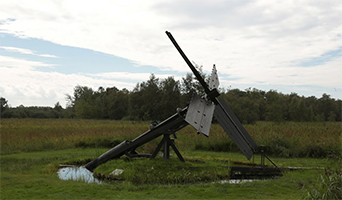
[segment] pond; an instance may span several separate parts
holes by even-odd
[[[88,183],[95,183],[100,184],[103,182],[98,179],[94,177],[93,173],[82,166],[80,167],[73,166],[71,167],[64,167],[58,170],[57,175],[58,173],[58,177],[62,180],[66,180],[81,181]],[[232,184],[236,184],[248,182],[256,181],[256,179],[231,179],[229,180],[223,180],[213,183],[220,183],[225,184],[227,183]],[[116,170],[115,170],[112,172],[121,173],[123,172]]]
[[[238,184],[243,183],[257,181],[261,179],[232,179],[228,180],[222,180],[217,183],[226,184],[226,183],[233,184]]]
[[[79,167],[74,166],[70,167],[66,167],[59,169],[57,173],[59,178],[62,180],[67,180],[82,181],[88,183],[94,183],[101,184],[102,182],[94,177],[92,172],[88,170],[84,167],[83,166]]]

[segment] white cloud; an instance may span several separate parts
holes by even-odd
[[[68,74],[70,75],[54,72],[42,72],[36,71],[2,67],[0,67],[1,73],[0,75],[1,95],[7,99],[12,106],[17,106],[21,104],[28,105],[53,106],[56,102],[60,102],[62,106],[65,102],[65,94],[69,94],[72,95],[74,87],[78,85],[91,87],[96,90],[101,86],[106,87],[112,87],[113,84],[120,88],[130,86],[129,84],[117,81],[114,79],[98,79],[79,74]]]
[[[306,85],[342,88],[340,74],[341,58],[335,58],[320,65],[305,68],[295,65],[301,61],[320,56],[328,52],[339,49],[342,45],[342,5],[339,0],[323,1],[315,0],[293,1],[270,1],[266,0],[246,1],[226,1],[222,0],[202,1],[95,1],[37,1],[12,1],[0,2],[0,32],[10,33],[20,37],[28,37],[41,39],[63,45],[85,48],[118,56],[134,61],[138,65],[150,65],[181,72],[189,72],[188,68],[165,34],[165,30],[171,31],[178,42],[190,59],[203,66],[206,72],[210,72],[212,64],[216,64],[221,79],[223,84],[248,84],[252,86],[256,84],[291,86],[296,85]],[[51,66],[50,64],[21,60],[30,70],[34,66]],[[2,66],[14,66],[12,58],[2,56]],[[95,74],[91,76],[97,79],[104,76],[105,80],[118,74]],[[120,74],[120,76],[135,79],[133,74]],[[53,55],[40,54],[40,56],[53,57]],[[146,72],[143,76],[148,76],[152,72]],[[23,48],[15,50],[25,52]],[[125,81],[118,83],[123,85]]]
[[[54,55],[48,54],[39,54],[38,56],[50,58],[57,58],[59,57]]]
[[[284,61],[290,61],[320,55],[327,51],[335,49],[341,44],[330,41],[338,39],[337,33],[341,31],[341,20],[338,16],[340,12],[333,3],[322,6],[317,2],[313,3],[309,2],[290,2],[242,1],[231,2],[223,1],[181,1],[143,1],[116,2],[110,1],[101,1],[96,4],[89,2],[66,1],[58,2],[42,1],[24,2],[4,7],[7,18],[14,17],[16,21],[2,25],[2,29],[21,35],[43,39],[60,44],[92,49],[130,59],[140,64],[159,66],[184,72],[184,64],[171,45],[163,31],[171,27],[174,34],[191,59],[198,60],[207,66],[214,62],[224,65],[227,60],[240,67],[248,67],[251,62],[263,66],[269,62],[274,65]],[[272,56],[272,62],[265,60]],[[243,60],[251,60],[245,64]]]
[[[108,72],[110,73],[105,73],[87,74],[87,76],[88,76],[96,78],[105,79],[113,79],[125,81],[122,83],[132,82],[130,83],[135,83],[148,80],[150,78],[151,74],[152,73],[140,73],[122,72]],[[169,77],[174,77],[175,80],[180,80],[183,78],[180,76],[175,76],[171,74],[154,74],[157,78],[161,79],[165,79]]]
[[[61,105],[65,105],[66,101],[66,94],[73,94],[74,87],[78,85],[91,87],[96,91],[100,86],[105,88],[114,86],[120,89],[126,88],[126,89],[131,90],[136,86],[137,82],[141,82],[141,80],[148,80],[151,74],[147,73],[115,73],[81,74],[64,74],[56,72],[42,72],[34,69],[43,66],[52,66],[49,64],[25,60],[9,57],[0,56],[0,96],[6,98],[13,107],[23,104],[26,106],[32,105],[47,106],[53,106],[56,102],[60,102]],[[160,75],[156,74],[156,77],[161,78],[165,78],[169,75]],[[179,79],[182,77],[174,77]]]
[[[34,51],[29,49],[20,48],[16,47],[0,46],[0,48],[7,50],[5,51],[13,52],[17,52],[23,54],[34,55],[42,57],[54,58],[58,58],[57,56],[48,54],[38,54]]]
[[[0,46],[0,48],[5,49],[7,51],[14,52],[18,52],[22,54],[27,54],[34,55],[34,52],[32,50],[20,48],[14,47]]]
[[[13,68],[14,68],[17,70],[33,70],[34,68],[41,67],[51,67],[56,66],[53,64],[48,64],[41,62],[37,61],[33,61],[22,59],[15,58],[7,56],[1,56],[0,54],[0,67]]]

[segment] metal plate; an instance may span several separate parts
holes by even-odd
[[[195,128],[198,132],[202,133],[207,136],[209,136],[209,135],[211,124],[212,119],[215,107],[211,102],[207,101],[196,95],[197,96],[194,96],[190,103],[186,116],[185,121],[187,122]]]
[[[238,147],[247,158],[249,160],[252,156],[256,150],[257,146],[257,145],[248,133],[244,128],[235,115],[224,100],[220,100],[218,106],[217,104],[215,110],[214,115],[215,117],[218,121],[225,131]]]
[[[212,71],[211,76],[209,80],[209,89],[211,90],[215,88],[218,89],[219,85],[219,81],[216,68],[214,64]]]

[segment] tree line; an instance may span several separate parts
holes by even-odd
[[[30,107],[20,106],[13,108],[9,107],[5,98],[0,98],[1,108],[1,117],[6,118],[71,118],[94,119],[133,120],[163,120],[175,113],[178,107],[183,108],[190,102],[191,98],[194,94],[200,95],[204,95],[203,89],[193,76],[189,73],[179,81],[175,80],[172,76],[161,80],[151,73],[149,80],[137,84],[131,92],[126,89],[119,90],[115,87],[104,88],[100,87],[96,90],[86,86],[76,86],[72,95],[66,95],[67,105],[65,109],[57,102],[54,107]],[[249,124],[259,121],[341,121],[341,100],[332,98],[327,94],[323,94],[321,98],[300,96],[296,93],[284,94],[275,90],[264,91],[253,88],[249,88],[244,90],[234,89],[227,90],[221,88],[219,98],[224,98],[233,111],[242,123]],[[203,75],[204,78],[209,78]]]

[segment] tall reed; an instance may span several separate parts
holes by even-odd
[[[52,149],[64,149],[80,147],[110,148],[124,140],[131,140],[148,130],[150,123],[146,122],[119,121],[107,120],[54,119],[1,119],[1,155],[19,152],[40,151]],[[340,155],[342,150],[341,145],[341,123],[337,122],[324,122],[320,123],[306,122],[287,122],[283,123],[259,122],[253,125],[244,126],[254,139],[258,145],[265,145],[267,153],[275,156],[284,157],[332,157]],[[197,149],[215,151],[239,151],[237,147],[218,124],[212,124],[209,138],[197,133],[195,129],[189,126],[176,133],[177,135],[176,146],[181,150],[192,150]],[[142,146],[138,150],[144,152],[152,152],[162,138],[158,138]]]

